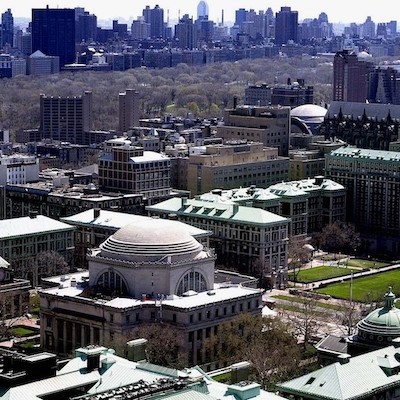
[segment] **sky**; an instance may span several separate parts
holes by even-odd
[[[367,0],[346,0],[285,0],[254,0],[250,1],[242,0],[208,0],[210,19],[216,22],[221,22],[221,9],[225,10],[225,22],[234,21],[234,11],[239,8],[265,10],[270,6],[274,12],[279,11],[281,6],[288,6],[299,13],[299,20],[318,17],[319,13],[323,11],[327,13],[330,22],[337,23],[364,22],[367,16],[371,16],[374,22],[386,22],[393,20],[400,19],[400,10],[394,6],[395,0],[383,0],[379,1]],[[103,0],[94,1],[84,0],[9,0],[3,3],[3,12],[10,7],[14,18],[19,17],[31,18],[31,8],[45,8],[47,4],[51,8],[67,8],[84,7],[86,11],[95,14],[101,20],[123,19],[129,21],[142,14],[143,9],[147,4],[152,8],[158,3],[165,11],[169,10],[170,19],[175,22],[178,18],[179,11],[181,16],[186,13],[196,18],[198,0],[157,0],[153,1],[147,0],[115,0],[111,1]]]

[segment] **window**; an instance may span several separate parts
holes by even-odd
[[[180,296],[184,293],[190,290],[198,292],[202,292],[207,290],[207,284],[205,279],[203,275],[199,272],[191,271],[185,274],[178,284],[177,295]]]
[[[98,288],[102,293],[107,294],[127,295],[128,293],[127,286],[123,277],[117,272],[111,270],[103,273],[98,279],[96,284]]]

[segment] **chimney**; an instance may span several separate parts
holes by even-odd
[[[87,354],[87,369],[88,371],[92,371],[99,368],[100,366],[100,361],[101,349],[97,348],[92,348],[94,349],[89,350]]]
[[[291,78],[289,78],[291,77],[287,78],[287,85],[290,86],[291,86]]]
[[[322,185],[324,178],[324,176],[320,175],[316,176],[315,177],[315,185],[319,186]]]
[[[350,360],[351,356],[349,354],[345,353],[346,354],[342,354],[338,356],[338,360],[341,365],[346,364],[350,362]]]
[[[233,204],[232,213],[233,215],[237,214],[237,213],[239,210],[239,205],[237,204]]]
[[[38,214],[37,211],[29,211],[29,218],[34,219],[36,218]]]
[[[239,97],[235,96],[233,98],[233,109],[236,109],[237,107],[238,102],[238,98]]]
[[[128,360],[136,362],[143,361],[147,360],[146,359],[146,348],[147,340],[143,338],[139,339],[133,340],[127,342],[128,351],[127,352],[127,356]]]
[[[94,211],[94,219],[98,218],[100,215],[100,208],[97,208],[97,207],[93,209]]]

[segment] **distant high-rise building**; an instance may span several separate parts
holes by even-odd
[[[152,9],[148,6],[143,10],[143,15],[145,22],[150,24],[150,34],[151,38],[164,38],[165,34],[164,19],[164,10],[157,5]]]
[[[59,97],[47,96],[43,94],[40,97],[40,129],[42,137],[51,139],[56,141],[69,142],[79,144],[84,142],[84,132],[89,132],[92,128],[92,92],[86,91],[82,96],[66,97]]]
[[[60,66],[74,62],[76,57],[75,50],[75,9],[52,9],[48,8],[42,9],[32,9],[32,52],[39,50],[49,56],[58,56],[60,59]]]
[[[189,14],[185,14],[180,20],[178,24],[175,27],[175,38],[178,42],[179,48],[184,49],[189,49],[191,50],[196,47],[197,43],[197,31],[192,18],[189,18]]]
[[[83,41],[85,42],[96,41],[97,37],[97,16],[86,11],[84,13],[76,16],[76,42],[79,43]]]
[[[119,132],[126,132],[131,128],[139,126],[140,109],[139,106],[139,92],[132,89],[127,89],[125,92],[119,93]]]
[[[8,9],[7,11],[2,14],[1,21],[1,47],[3,47],[8,44],[11,47],[15,46],[14,45],[14,21],[13,16],[11,12],[11,9]]]
[[[138,19],[132,21],[131,30],[131,38],[134,40],[141,40],[146,39],[150,37],[150,23],[145,22],[144,17],[138,17]]]
[[[390,34],[391,35],[395,35],[397,32],[397,21],[393,20],[387,23],[387,28]]]
[[[206,1],[201,1],[198,3],[197,10],[197,19],[204,19],[209,17],[209,7]]]
[[[241,8],[235,11],[235,25],[237,26],[241,26],[241,24],[247,20],[247,15],[248,11],[243,8]]]
[[[276,13],[275,28],[275,44],[279,45],[286,44],[290,40],[296,43],[298,42],[298,11],[292,11],[290,7],[281,7],[281,11]]]
[[[366,53],[355,54],[353,51],[346,50],[335,53],[333,71],[333,101],[365,102],[368,97],[369,79],[370,73],[374,67],[370,56]]]
[[[372,20],[370,16],[368,16],[366,20],[362,25],[362,36],[368,38],[374,38],[376,35],[376,28],[375,24]]]
[[[267,38],[274,37],[275,23],[274,13],[273,12],[271,8],[269,7],[266,12],[265,15],[265,38]]]

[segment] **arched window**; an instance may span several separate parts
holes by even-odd
[[[127,286],[123,277],[119,273],[112,270],[109,270],[100,275],[98,279],[96,284],[99,291],[104,294],[109,295],[127,295],[128,291]]]
[[[186,274],[183,277],[180,281],[178,285],[177,295],[180,296],[187,291],[192,290],[198,292],[202,292],[207,290],[207,285],[206,280],[200,272],[191,271]]]

